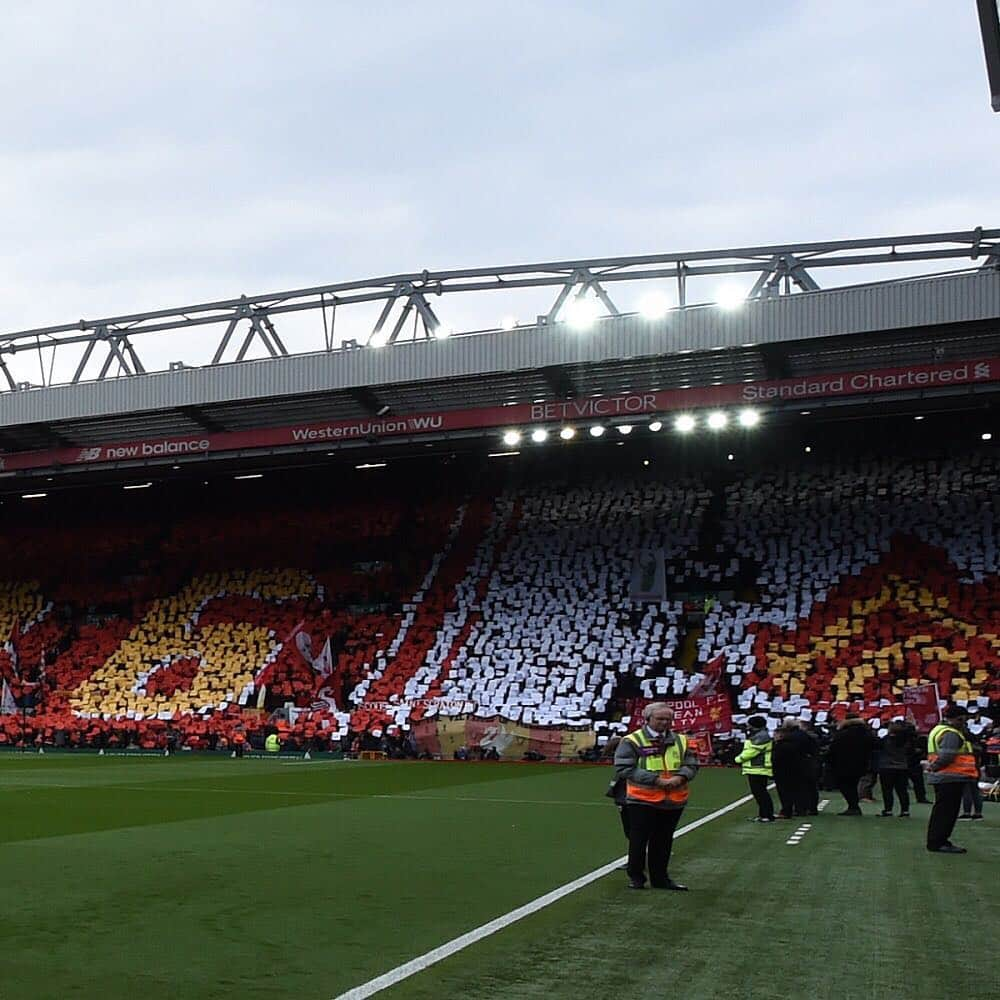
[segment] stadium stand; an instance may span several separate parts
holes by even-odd
[[[431,482],[420,496],[393,487],[374,497],[344,488],[336,501],[265,490],[234,514],[229,500],[177,508],[167,522],[138,515],[88,533],[68,519],[50,532],[16,531],[0,539],[4,583],[0,583],[0,669],[19,711],[0,717],[0,744],[230,748],[239,727],[256,737],[278,709],[287,746],[323,749],[428,718],[468,716],[541,726],[594,728],[602,737],[627,728],[635,698],[690,696],[718,666],[731,690],[737,727],[753,712],[823,723],[853,702],[879,730],[897,713],[905,689],[932,681],[941,696],[981,710],[1000,701],[1000,581],[995,533],[1000,464],[986,452],[945,458],[850,459],[711,477],[696,472],[664,482],[651,474],[595,478],[538,472],[522,482],[466,481],[465,491]],[[642,550],[662,551],[666,586],[663,600],[635,601],[628,596],[633,559]],[[707,603],[689,590],[698,579],[711,595]]]

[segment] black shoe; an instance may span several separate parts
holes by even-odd
[[[657,884],[650,886],[654,889],[657,889],[679,891],[689,891],[687,886],[676,882],[669,878],[668,881],[662,884]]]
[[[957,817],[958,820],[969,820],[973,819],[972,814],[966,814],[962,814]]]
[[[973,820],[982,820],[984,819],[983,814],[979,813],[981,814],[973,814],[970,818]]]
[[[848,808],[837,815],[844,816],[862,816],[863,814],[860,808]]]
[[[878,815],[882,817],[892,817],[893,815],[892,811],[882,810]]]
[[[927,849],[933,853],[965,854],[968,850],[949,843],[937,848],[929,848]]]
[[[911,814],[907,811],[903,811],[902,813],[901,811],[899,818],[909,818]]]
[[[646,887],[645,882],[630,879],[627,883],[627,888],[634,890],[644,890]]]

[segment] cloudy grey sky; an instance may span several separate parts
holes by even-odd
[[[776,0],[764,5],[722,0],[547,0],[384,2],[67,2],[9,2],[4,5],[0,161],[0,331],[404,270],[1000,225],[997,167],[1000,117],[990,111],[974,0]],[[153,364],[198,351],[198,338],[141,344]],[[451,320],[456,327],[473,321],[462,306]]]

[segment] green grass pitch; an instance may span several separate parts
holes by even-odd
[[[613,804],[602,797],[610,769],[538,765],[318,762],[0,755],[0,999],[20,1000],[141,998],[328,1000],[618,857],[625,849]],[[994,947],[1000,936],[1000,808],[987,806],[986,822],[960,825],[955,839],[971,851],[965,857],[929,856],[922,847],[927,808],[918,806],[912,819],[839,818],[840,796],[830,794],[831,803],[797,846],[784,843],[795,824],[751,825],[746,805],[679,839],[671,872],[693,888],[688,894],[627,892],[617,872],[380,994],[386,998],[678,996],[684,1000],[792,997],[837,1000],[958,996],[972,1000],[994,995]],[[746,793],[744,781],[733,771],[705,770],[694,786],[686,820],[692,821]]]

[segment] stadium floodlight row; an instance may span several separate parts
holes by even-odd
[[[747,408],[740,410],[733,420],[725,410],[714,410],[701,417],[704,427],[711,431],[721,432],[735,425],[745,430],[750,430],[760,425],[762,417],[759,410]],[[528,433],[514,428],[507,429],[502,436],[503,445],[510,447],[518,445],[526,433],[534,443],[539,444],[546,442],[554,431],[544,427],[536,427]],[[689,434],[699,427],[699,415],[691,413],[681,413],[674,418],[672,427],[680,434]],[[598,438],[605,434],[609,426],[614,428],[621,436],[629,436],[635,427],[630,422],[608,425],[598,423],[589,426],[588,431],[591,437]],[[578,428],[568,424],[558,428],[558,437],[564,441],[572,440],[577,436]],[[661,431],[664,425],[663,420],[655,419],[644,426],[654,434]]]

